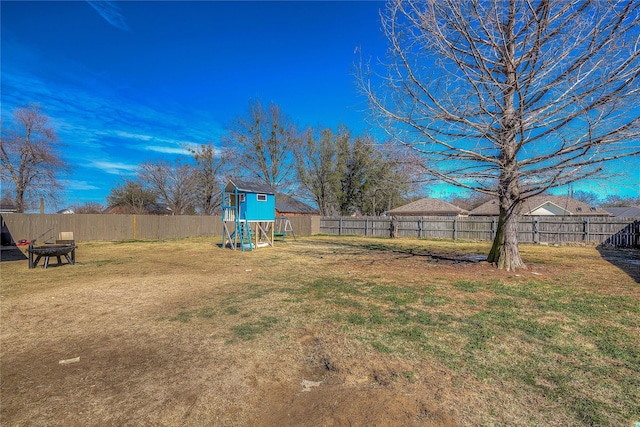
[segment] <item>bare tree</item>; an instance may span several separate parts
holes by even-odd
[[[72,207],[73,211],[77,214],[100,214],[104,211],[104,206],[96,202],[85,202],[85,203]]]
[[[249,102],[249,111],[243,116],[239,116],[228,126],[227,133],[222,139],[223,147],[223,154],[230,169],[230,174],[259,181],[267,184],[280,191],[284,191],[292,182],[295,177],[295,166],[293,160],[293,148],[301,140],[296,126],[281,110],[279,106],[271,104],[265,109],[260,101]]]
[[[590,205],[591,206],[598,206],[600,203],[600,199],[597,193],[581,190],[577,190],[575,191],[570,191],[569,194],[571,198],[575,199]]]
[[[303,142],[295,147],[295,154],[298,180],[302,189],[311,195],[318,207],[321,216],[330,215],[334,210],[336,201],[334,189],[338,186],[339,177],[336,172],[336,166],[338,154],[337,149],[337,140],[341,138],[349,138],[349,132],[346,127],[340,126],[336,134],[329,128],[319,128],[315,130],[309,129]]]
[[[321,215],[331,215],[334,211],[346,215],[357,211],[369,215],[378,215],[402,202],[402,197],[411,189],[413,157],[397,147],[379,143],[370,134],[353,138],[350,130],[345,126],[339,126],[336,132],[329,128],[319,128],[314,131],[308,130],[306,140],[296,148],[295,154],[298,178],[301,187],[317,204]]]
[[[385,77],[372,78],[365,67],[361,68],[360,83],[382,125],[398,142],[409,145],[424,154],[426,172],[450,184],[498,197],[500,206],[498,229],[488,260],[507,270],[526,268],[518,251],[517,220],[523,200],[550,189],[607,173],[605,162],[640,154],[638,109],[640,61],[639,2],[631,0],[590,1],[511,0],[393,0],[382,15],[382,24],[390,45]]]
[[[187,148],[193,155],[196,162],[195,173],[195,198],[194,203],[202,215],[213,215],[214,211],[221,201],[219,173],[225,159],[220,157],[212,143],[203,144],[196,148]]]
[[[608,207],[627,207],[636,206],[640,207],[640,197],[635,197],[635,198],[631,196],[627,197],[623,197],[615,195],[610,195],[605,198],[601,206]]]
[[[150,190],[158,196],[159,201],[166,204],[171,210],[174,215],[194,214],[194,198],[196,187],[196,176],[193,169],[190,165],[181,163],[178,159],[173,164],[163,161],[148,161],[141,164],[138,174],[139,181],[143,183],[144,187]]]
[[[148,207],[156,204],[157,198],[157,194],[150,190],[144,188],[142,182],[131,180],[126,180],[111,189],[110,193],[107,197],[107,202],[110,207],[120,207],[124,212],[122,213],[143,214],[148,213]]]
[[[67,166],[58,153],[59,144],[55,131],[49,124],[49,118],[41,112],[39,105],[33,104],[26,107],[15,109],[14,114],[15,128],[6,130],[3,127],[0,142],[0,177],[4,187],[8,184],[15,193],[14,202],[17,212],[24,212],[34,200],[43,197],[55,202],[63,189],[57,178],[67,170]]]

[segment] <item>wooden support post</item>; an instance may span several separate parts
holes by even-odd
[[[390,229],[389,227],[390,233],[390,238],[394,239],[395,238],[397,237],[397,224],[396,219],[393,215],[391,218],[390,225]]]
[[[457,218],[454,218],[453,221],[453,240],[457,240],[457,231],[458,233],[457,227],[458,223]]]
[[[497,228],[497,224],[495,216],[493,219],[492,217],[491,227],[491,231],[492,235],[491,239],[494,240],[496,236]]]
[[[590,221],[588,217],[587,217],[584,222],[584,240],[586,244],[589,244],[590,240]]]

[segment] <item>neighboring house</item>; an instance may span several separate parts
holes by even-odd
[[[67,208],[60,210],[55,213],[57,214],[72,214],[76,213],[72,210],[73,209]]]
[[[470,212],[440,199],[428,198],[424,198],[408,204],[388,211],[386,215],[393,216],[467,216]]]
[[[526,216],[611,216],[609,212],[601,208],[590,205],[567,196],[539,195],[530,198],[524,201],[522,208],[521,215]],[[495,199],[485,203],[469,212],[469,216],[499,216],[499,201]]]
[[[278,193],[276,196],[275,206],[276,216],[303,216],[316,215],[320,214],[318,210],[292,197],[283,193]]]
[[[5,213],[15,213],[16,211],[16,207],[13,203],[13,202],[6,200],[0,200],[0,212]]]
[[[635,218],[640,217],[640,206],[636,206],[632,207],[608,207],[602,208],[615,217],[626,218]]]
[[[173,214],[171,209],[167,205],[161,204],[151,203],[143,206],[141,214],[152,215],[160,215],[167,216]],[[105,214],[133,214],[132,209],[128,206],[111,206],[106,208],[103,212]]]

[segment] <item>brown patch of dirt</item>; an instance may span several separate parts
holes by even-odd
[[[383,361],[372,359],[355,346],[343,343],[329,343],[324,339],[306,332],[299,340],[305,357],[299,383],[288,384],[279,394],[269,395],[266,399],[265,409],[258,420],[260,425],[313,426],[349,426],[356,425],[379,426],[454,426],[449,410],[437,403],[443,378],[431,373],[424,378],[414,373],[415,367],[403,361]],[[370,362],[363,366],[362,360]]]

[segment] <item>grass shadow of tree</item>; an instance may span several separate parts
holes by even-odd
[[[607,247],[606,245],[599,245],[597,249],[603,259],[619,268],[627,274],[638,283],[640,283],[640,249]]]

